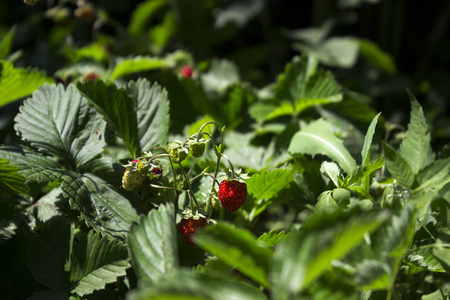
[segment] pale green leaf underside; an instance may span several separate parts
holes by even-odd
[[[176,233],[174,223],[175,214],[173,206],[170,203],[165,205],[161,205],[158,209],[151,210],[148,216],[142,216],[139,224],[132,227],[127,239],[127,243],[131,258],[133,268],[139,280],[144,280],[156,282],[165,276],[174,272],[178,269],[178,257],[176,243]]]
[[[328,162],[326,161],[322,163],[320,170],[320,172],[327,175],[332,181],[336,187],[339,187],[339,181],[338,179],[340,174],[340,170],[338,165],[334,162]]]
[[[417,267],[423,268],[430,271],[437,272],[444,272],[444,269],[441,263],[433,254],[433,249],[432,247],[426,248],[413,250],[407,254],[405,258],[404,257],[404,262]]]
[[[356,162],[344,146],[342,140],[335,137],[329,128],[329,125],[322,119],[313,122],[295,134],[291,141],[288,150],[289,154],[293,155],[300,154],[309,154],[313,156],[317,154],[322,154],[331,158],[340,165],[340,166],[345,172],[350,173],[356,168]]]
[[[34,93],[32,98],[26,100],[20,110],[20,112],[15,119],[16,123],[15,128],[19,136],[41,152],[45,154],[58,157],[71,166],[78,168],[89,162],[102,153],[105,144],[102,133],[105,127],[105,123],[101,118],[85,99],[81,96],[72,84],[66,89],[61,85],[50,85],[46,84]]]
[[[126,246],[115,240],[110,239],[106,237],[101,237],[100,233],[95,234],[91,230],[87,236],[78,236],[78,240],[74,242],[72,253],[70,279],[76,285],[71,292],[81,296],[89,294],[96,290],[103,289],[107,283],[111,283],[116,281],[118,277],[126,275],[125,270],[130,267],[128,260],[129,260]]]
[[[53,83],[53,79],[47,77],[43,74],[35,70],[15,68],[11,62],[1,61],[2,69],[0,79],[0,107],[11,102],[32,94],[41,85],[45,83]]]

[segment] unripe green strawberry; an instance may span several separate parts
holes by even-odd
[[[221,203],[219,199],[215,197],[214,196],[211,200],[212,205],[214,209],[219,210],[223,207],[222,206]]]
[[[205,143],[195,143],[190,146],[190,150],[193,156],[197,158],[202,156],[204,154],[205,150]]]
[[[218,195],[223,207],[225,211],[229,213],[237,211],[241,207],[245,201],[247,196],[247,188],[246,183],[235,180],[230,181],[225,180],[220,183]]]
[[[188,246],[194,246],[195,244],[192,240],[192,236],[198,229],[199,228],[205,227],[207,225],[207,221],[205,217],[193,216],[195,217],[185,218],[181,219],[181,220],[178,226],[178,230],[180,233],[183,239]]]
[[[123,177],[122,178],[122,187],[126,190],[130,191],[133,190],[138,187],[143,183],[145,177],[138,171],[127,168],[124,173]]]
[[[171,148],[169,154],[172,156],[173,162],[177,163],[181,163],[187,156],[185,149],[180,146],[175,146]]]

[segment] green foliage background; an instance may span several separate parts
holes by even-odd
[[[38,1],[33,7],[18,0],[0,2],[0,299],[450,299],[450,166],[449,75],[450,5],[448,1],[388,0],[285,1],[255,0]],[[186,246],[175,228],[188,204],[186,194],[149,186],[139,191],[125,191],[120,184],[127,163],[156,147],[167,148],[172,141],[186,139],[212,120],[224,127],[224,142],[221,148],[236,168],[249,173],[247,200],[239,211],[231,215],[211,208],[208,201],[212,178],[194,176],[216,168],[214,149],[209,143],[205,155],[198,160],[190,155],[181,165],[171,169],[169,160],[160,159],[164,173],[160,185],[181,189],[175,173],[184,170],[192,181],[189,186],[210,220],[208,226],[194,235],[195,247]],[[210,128],[214,143],[220,143],[216,133]],[[192,68],[192,75],[183,74],[185,66]],[[223,163],[216,167],[226,171],[229,166]]]

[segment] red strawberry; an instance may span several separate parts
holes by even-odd
[[[194,234],[197,229],[206,226],[207,222],[206,218],[196,216],[198,217],[191,217],[187,219],[183,218],[180,222],[178,226],[178,229],[183,239],[188,246],[193,246],[196,244],[191,240],[191,235]]]
[[[192,77],[193,71],[192,67],[188,66],[186,66],[182,68],[180,72],[182,76],[190,78]]]
[[[247,188],[246,183],[234,180],[232,181],[225,180],[220,183],[219,190],[219,198],[225,211],[229,213],[237,211],[241,207],[245,201],[247,196]]]

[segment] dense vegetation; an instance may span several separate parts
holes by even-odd
[[[450,5],[445,1],[423,4],[420,14],[412,9],[418,0],[254,1],[227,0],[65,1],[7,0],[0,5],[0,299],[367,299],[450,299],[450,202],[449,91],[448,24]]]

